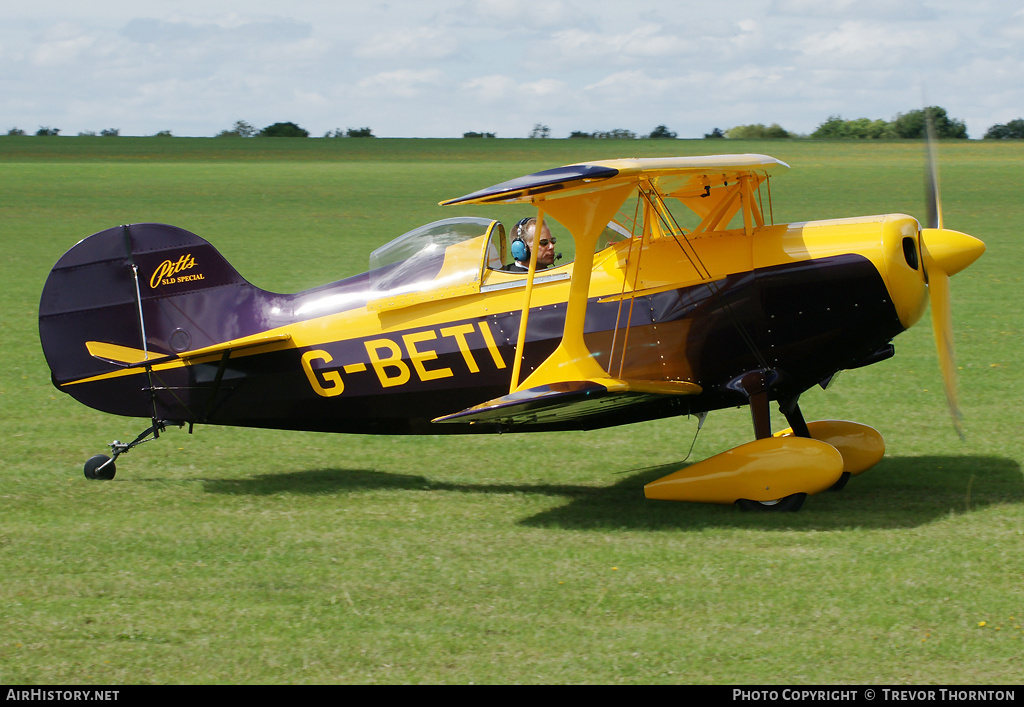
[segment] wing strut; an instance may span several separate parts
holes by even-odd
[[[524,303],[521,316],[515,351],[516,355],[512,372],[509,393],[514,392],[519,384],[522,362],[524,355],[525,340],[534,283],[539,246],[534,245],[530,250],[530,260],[528,268],[527,282],[524,297]],[[538,206],[538,213],[534,233],[534,243],[538,241],[543,231],[544,219],[543,207]]]
[[[543,213],[554,217],[573,234],[576,241],[576,258],[571,279],[562,338],[554,352],[517,386],[515,390],[523,390],[562,381],[573,381],[611,379],[610,375],[594,359],[584,340],[584,326],[597,238],[631,191],[635,188],[635,183],[627,182],[600,192],[583,194],[573,199],[537,199],[534,203],[544,202]]]

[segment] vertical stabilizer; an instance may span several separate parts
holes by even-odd
[[[72,393],[64,385],[118,370],[118,364],[95,354],[97,341],[107,350],[143,351],[150,358],[187,352],[264,330],[263,312],[272,295],[252,286],[205,240],[183,229],[163,224],[136,224],[111,228],[84,239],[69,250],[52,269],[41,295],[39,319],[41,344],[56,386]],[[149,416],[143,395],[138,401],[81,401],[94,407],[121,414]]]

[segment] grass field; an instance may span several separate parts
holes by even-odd
[[[697,430],[695,420],[673,419],[594,432],[480,437],[365,437],[199,427],[192,436],[176,429],[120,459],[115,481],[85,481],[80,465],[113,439],[132,439],[147,423],[89,411],[52,387],[37,339],[38,299],[49,268],[76,240],[113,225],[144,221],[170,222],[206,237],[253,283],[273,291],[296,291],[362,271],[371,250],[411,228],[446,216],[502,213],[438,207],[436,202],[529,172],[589,158],[765,151],[794,167],[771,183],[776,222],[896,211],[924,218],[923,149],[918,143],[499,140],[258,140],[0,137],[0,297],[2,450],[7,461],[0,482],[0,684],[279,683],[470,683],[1017,684],[1024,669],[1024,441],[1022,435],[1024,144],[967,142],[939,146],[945,225],[984,239],[987,255],[952,280],[954,324],[967,438],[959,441],[948,418],[928,319],[896,339],[896,358],[844,374],[830,391],[812,390],[801,400],[808,418],[854,419],[875,426],[887,438],[887,458],[841,492],[811,497],[798,514],[744,514],[732,508],[645,501],[642,485],[680,466]],[[740,408],[713,414],[695,441],[693,460],[751,439],[749,413]]]

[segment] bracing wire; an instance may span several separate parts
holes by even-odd
[[[664,208],[657,208],[656,204],[644,190],[640,190],[641,196],[650,203],[663,226],[671,235],[676,244],[687,259],[701,277],[712,296],[721,298],[721,290],[712,279],[712,275],[687,237],[686,233],[679,225],[675,218],[664,204],[655,190],[653,191]],[[757,346],[753,338],[739,320],[729,303],[723,299],[721,305],[729,319],[763,370],[770,370],[766,359]],[[679,241],[679,235],[686,243],[690,251]]]

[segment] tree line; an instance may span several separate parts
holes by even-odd
[[[936,137],[942,139],[966,139],[968,135],[964,121],[949,117],[945,109],[937,105],[898,114],[890,121],[861,118],[849,120],[837,115],[830,116],[809,135],[804,136],[788,131],[776,123],[770,125],[756,124],[735,126],[724,131],[717,127],[704,135],[704,139],[790,139],[797,138],[824,139],[917,139],[924,137],[929,116]],[[282,137],[310,137],[310,133],[293,122],[279,122],[260,129],[243,120],[239,120],[229,129],[220,131],[215,137],[221,138]],[[568,139],[602,139],[625,140],[648,139],[677,139],[677,134],[665,125],[658,125],[649,134],[639,135],[633,131],[621,128],[603,131],[571,131]],[[987,140],[1024,139],[1024,117],[989,127],[984,136]],[[324,134],[323,138],[376,138],[370,127],[329,130]],[[538,122],[526,137],[534,139],[551,139],[551,128]],[[91,131],[81,132],[78,136],[119,137],[120,129],[110,128],[96,133]],[[495,132],[463,132],[463,138],[472,139],[496,138]],[[33,133],[37,136],[57,136],[61,131],[57,128],[45,126]],[[6,135],[26,135],[25,131],[12,127]],[[170,130],[157,132],[153,137],[172,137]]]
[[[258,130],[245,120],[238,120],[231,128],[220,131],[215,137],[219,138],[282,137],[309,137],[311,133],[292,122],[278,122]],[[324,134],[324,138],[376,137],[369,126],[360,128],[334,129]],[[98,132],[86,131],[77,134],[81,137],[120,137],[120,128],[109,128]],[[60,128],[45,126],[38,129],[34,134],[38,136],[59,136]],[[27,134],[24,130],[16,127],[8,130],[7,136],[22,136]],[[169,129],[157,133],[151,137],[174,137]]]
[[[931,106],[924,109],[913,110],[898,114],[890,121],[863,118],[847,120],[838,115],[831,116],[817,127],[809,136],[804,136],[788,131],[776,123],[770,125],[756,124],[735,126],[724,131],[717,127],[703,135],[705,139],[727,138],[734,139],[790,139],[806,137],[812,139],[920,139],[924,137],[930,119],[935,138],[943,139],[967,139],[968,135],[964,121],[948,117],[947,111],[939,106]],[[983,139],[1024,139],[1024,119],[1016,119],[989,127]],[[626,130],[614,130],[606,132],[587,133],[575,131],[570,134],[569,138],[610,138],[637,139],[637,134]],[[663,124],[644,137],[649,139],[666,138],[676,139],[676,133],[671,131]],[[536,125],[530,137],[547,137],[545,126]]]
[[[223,130],[215,136],[220,138],[229,137],[309,137],[311,133],[292,122],[279,122],[258,130],[246,121],[238,120],[230,130]],[[337,129],[327,131],[323,136],[324,138],[365,137],[375,137],[372,133],[372,129],[368,127],[357,128]]]

